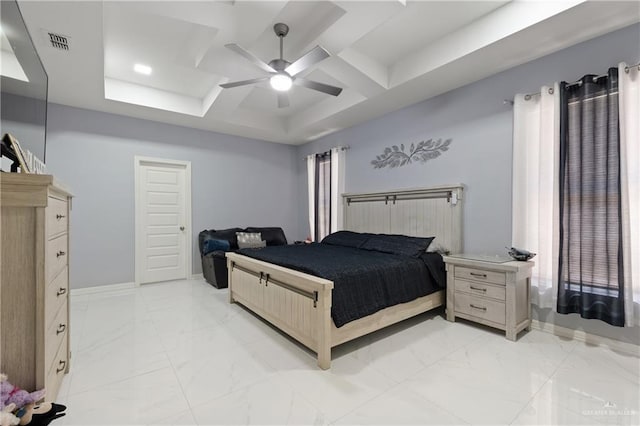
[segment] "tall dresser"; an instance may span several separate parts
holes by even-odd
[[[13,384],[27,390],[47,388],[46,400],[55,401],[62,378],[69,370],[69,238],[69,215],[71,199],[71,193],[52,176],[44,175],[9,173],[0,173],[1,242],[0,323],[0,371],[6,373]]]

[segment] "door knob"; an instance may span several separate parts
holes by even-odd
[[[182,231],[184,231],[185,227],[183,226],[181,226],[180,229]]]

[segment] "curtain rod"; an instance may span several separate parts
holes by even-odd
[[[534,92],[523,95],[525,100],[530,100],[534,96],[539,96],[541,92]],[[625,67],[625,73],[629,73],[630,70],[637,67],[640,72],[640,63]],[[569,84],[565,87],[571,87],[577,85],[579,86],[582,85],[582,80],[578,80],[574,82]],[[513,105],[515,101],[506,99],[503,100],[503,104],[508,104]],[[597,76],[593,77],[594,83],[598,79],[607,75],[607,74]],[[554,90],[553,88],[549,88],[548,91],[549,94],[553,94]]]
[[[639,63],[631,66],[629,66],[625,67],[625,73],[629,73],[630,69],[635,68],[633,67],[637,67],[640,72],[640,63]]]
[[[316,153],[310,154],[302,159],[304,160],[302,161],[306,161],[309,155],[327,154],[329,152],[334,149],[338,149],[341,151],[345,151],[350,149],[350,146],[348,145],[344,146],[340,146],[334,147],[329,150],[322,153]]]

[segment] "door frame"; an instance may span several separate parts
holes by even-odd
[[[140,173],[143,165],[176,166],[185,169],[185,229],[186,227],[185,279],[191,279],[193,274],[192,255],[193,236],[191,223],[192,221],[192,197],[191,174],[191,162],[187,161],[141,156],[134,156],[134,187],[135,193],[134,197],[135,209],[135,286],[137,287],[141,285],[142,271],[143,246],[142,241],[142,208],[140,204],[140,196],[141,192],[140,185]]]

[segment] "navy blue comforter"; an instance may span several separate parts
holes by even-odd
[[[330,280],[334,282],[331,314],[336,326],[340,327],[349,322],[367,316],[387,307],[407,302],[432,293],[446,286],[443,258],[438,253],[426,253],[417,258],[348,247],[314,243],[305,245],[272,246],[258,249],[244,249],[237,251],[243,255],[303,272]]]

